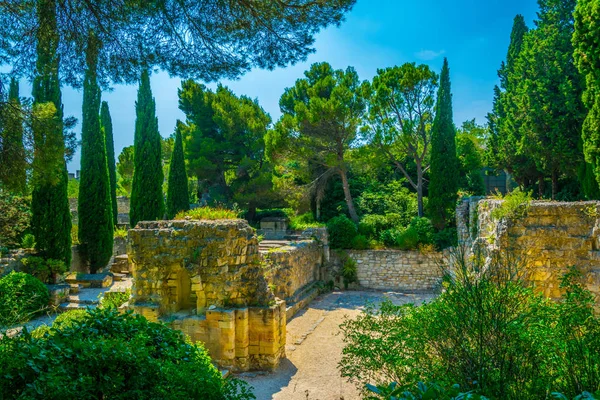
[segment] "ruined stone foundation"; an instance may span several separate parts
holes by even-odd
[[[129,232],[129,255],[133,277],[133,298],[131,302],[134,311],[153,321],[162,321],[185,333],[195,342],[202,342],[217,365],[239,371],[256,370],[271,370],[277,367],[281,358],[285,358],[286,312],[285,302],[275,298],[268,289],[260,259],[257,240],[253,229],[243,220],[223,220],[211,221],[182,220],[170,221],[141,222]]]

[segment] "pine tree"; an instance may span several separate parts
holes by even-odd
[[[113,221],[112,206],[110,194],[110,184],[104,133],[101,126],[99,117],[101,92],[99,87],[96,67],[99,42],[91,32],[88,42],[86,59],[88,67],[84,82],[84,88],[82,131],[81,175],[80,182],[78,211],[80,248],[85,263],[89,264],[90,272],[94,273],[98,270],[106,266],[112,255],[113,241]]]
[[[155,101],[152,95],[148,70],[143,70],[141,77],[136,104],[136,120],[134,142],[134,167],[130,211],[130,225],[134,226],[140,221],[161,219],[164,215],[164,202],[162,188],[164,178],[161,161],[161,140],[158,128],[158,123],[155,113]]]
[[[578,0],[574,13],[575,23],[575,31],[573,37],[574,52],[575,62],[580,73],[586,77],[586,86],[583,98],[586,108],[587,115],[584,123],[582,136],[585,159],[587,163],[591,164],[596,180],[600,185],[600,48],[597,43],[600,36],[600,5],[597,0]],[[596,198],[587,193],[588,198]]]
[[[2,121],[0,155],[0,164],[2,168],[0,172],[0,182],[9,190],[16,193],[23,194],[26,192],[27,168],[27,163],[24,142],[23,115],[21,109],[21,104],[19,96],[19,84],[17,80],[13,78],[10,83],[8,99],[8,102],[2,111]]]
[[[167,215],[169,219],[173,219],[178,212],[189,210],[189,204],[188,181],[185,164],[181,128],[181,123],[179,120],[177,123],[175,143],[171,158],[168,180],[167,205]]]
[[[100,115],[102,128],[104,128],[106,153],[109,173],[110,183],[111,197],[113,220],[113,225],[117,226],[118,220],[118,211],[116,191],[117,187],[116,172],[116,168],[114,146],[113,126],[108,104],[107,102],[102,102]]]
[[[59,40],[56,23],[56,0],[36,0],[38,21],[37,34],[37,50],[36,75],[33,83],[34,113],[33,123],[34,149],[32,206],[31,226],[36,242],[36,250],[44,257],[61,260],[70,267],[71,255],[71,217],[67,193],[68,177],[65,159],[65,146],[63,130],[63,110],[58,72],[60,59],[56,54]]]
[[[439,230],[452,223],[459,184],[459,165],[456,153],[456,131],[453,121],[452,99],[449,69],[447,59],[445,59],[440,78],[436,109],[436,115],[433,123],[429,194],[428,208],[432,222]]]

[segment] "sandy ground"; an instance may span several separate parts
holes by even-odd
[[[359,390],[340,376],[337,366],[341,359],[343,344],[339,326],[346,318],[354,318],[363,310],[367,302],[379,303],[387,297],[397,304],[414,303],[418,304],[433,298],[433,294],[406,294],[391,292],[348,291],[346,292],[334,292],[320,297],[311,303],[308,308],[299,312],[287,325],[287,342],[286,349],[287,359],[282,360],[280,367],[274,373],[254,373],[240,374],[239,377],[249,382],[253,387],[257,400],[348,400],[360,399]]]

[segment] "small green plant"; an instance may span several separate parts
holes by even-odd
[[[36,243],[35,238],[33,234],[25,234],[23,237],[21,244],[24,249],[32,249],[35,247]]]
[[[356,250],[365,250],[369,248],[370,246],[370,242],[365,235],[358,235],[353,238],[352,243],[352,248]]]
[[[353,283],[358,282],[357,269],[357,262],[353,259],[347,256],[346,257],[342,266],[342,276],[345,289],[348,289],[348,286]]]
[[[238,219],[238,214],[236,211],[224,208],[200,207],[187,211],[181,212],[176,215],[175,219],[184,219],[188,217],[192,219],[199,220],[208,220],[231,219]]]
[[[316,228],[323,227],[326,225],[315,221],[312,212],[306,213],[291,217],[289,223],[289,228],[292,230],[300,230],[298,231],[305,230],[311,228]]]
[[[71,237],[72,245],[78,245],[79,243],[78,229],[78,225],[74,224],[72,224],[71,229]]]
[[[332,218],[327,224],[327,228],[330,240],[330,244],[333,249],[348,249],[352,247],[352,241],[357,234],[357,226],[347,217],[342,215]]]
[[[101,308],[113,309],[117,309],[129,300],[131,296],[131,289],[127,289],[123,292],[106,292],[103,294],[99,295],[100,303]]]
[[[502,199],[501,195],[496,194],[495,199],[503,201],[500,206],[492,210],[491,216],[495,219],[511,218],[520,218],[526,215],[532,198],[531,192],[522,191],[518,188],[507,194]]]
[[[114,230],[114,238],[126,239],[128,234],[128,233],[127,229],[126,229],[119,228]]]
[[[49,292],[46,286],[38,279],[28,274],[21,272],[12,272],[0,279],[0,326],[10,326],[19,323],[25,322],[47,309],[49,301]]]

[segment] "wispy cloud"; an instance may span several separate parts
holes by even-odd
[[[421,50],[414,55],[419,59],[424,61],[428,61],[436,59],[444,54],[445,54],[445,50],[436,51],[432,50]]]

